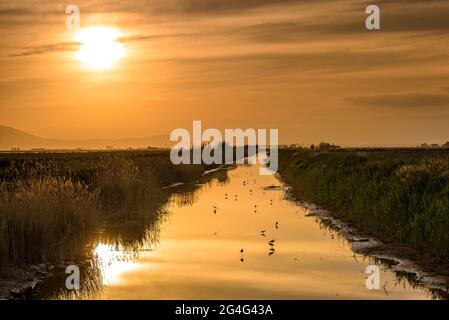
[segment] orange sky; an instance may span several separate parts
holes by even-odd
[[[0,0],[0,125],[11,126],[40,136],[71,139],[137,137],[165,134],[178,127],[191,128],[192,120],[203,120],[203,127],[232,128],[279,128],[280,143],[315,143],[323,140],[346,145],[377,145],[417,144],[425,141],[440,143],[449,140],[449,2],[430,0],[374,1],[381,9],[381,31],[367,31],[364,27],[366,1],[336,0],[134,0],[128,1],[104,0],[55,1],[43,0]],[[71,43],[77,34],[65,28],[65,9],[68,4],[77,4],[81,10],[81,27],[108,26],[119,30],[125,53],[112,67],[101,71],[88,69],[75,57],[81,45]]]

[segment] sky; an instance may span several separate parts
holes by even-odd
[[[10,126],[42,137],[73,139],[142,137],[168,133],[177,128],[192,129],[192,120],[201,120],[204,128],[244,128],[279,129],[279,142],[309,144],[325,141],[343,145],[416,145],[424,142],[441,144],[449,139],[449,0],[379,0],[375,1],[343,0],[83,0],[60,1],[38,0],[0,0],[0,125]],[[80,39],[79,30],[67,30],[65,9],[68,4],[78,5],[81,12],[81,31],[94,27],[107,27],[116,33],[114,40],[122,50],[121,57],[105,69],[90,68],[79,57],[84,44]],[[370,3],[379,6],[381,15],[381,31],[365,29],[366,8]],[[113,50],[107,50],[103,54],[106,60]]]

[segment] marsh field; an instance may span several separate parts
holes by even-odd
[[[449,153],[445,150],[391,149],[349,149],[335,150],[279,149],[279,175],[260,177],[257,165],[232,165],[224,167],[200,165],[172,165],[168,150],[145,151],[0,153],[1,200],[0,205],[0,274],[1,295],[5,297],[43,299],[358,299],[434,299],[447,297],[444,286],[448,275],[449,247]],[[65,266],[74,264],[81,268],[81,290],[70,290],[65,287]],[[382,286],[377,290],[367,290],[365,269],[369,265],[380,266]],[[323,216],[323,211],[355,230],[353,235],[345,229]],[[376,240],[383,242],[372,250],[358,250],[355,245],[371,244]],[[404,269],[400,262],[406,258],[419,268]],[[437,278],[440,283],[424,281],[427,275]]]
[[[294,150],[282,150],[280,157],[280,174],[292,187],[293,193],[297,198],[304,199],[332,210],[333,215],[341,218],[353,225],[360,231],[380,239],[398,249],[404,255],[410,257],[428,270],[437,270],[445,276],[449,274],[449,150],[428,150],[406,149],[348,149],[328,151]]]
[[[168,151],[118,151],[116,152],[65,152],[43,153],[3,153],[0,157],[1,172],[0,233],[0,272],[4,278],[23,278],[26,266],[85,257],[86,247],[93,236],[99,234],[98,230],[106,228],[111,236],[115,232],[119,240],[132,242],[145,236],[146,226],[154,224],[162,212],[161,207],[169,195],[169,191],[162,188],[173,183],[184,183],[198,180],[206,169],[203,165],[175,166],[171,164]],[[130,230],[140,233],[127,239]]]

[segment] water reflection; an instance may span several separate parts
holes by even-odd
[[[125,246],[115,245],[116,246],[100,243],[98,243],[93,253],[94,258],[99,262],[97,266],[101,272],[103,286],[114,285],[120,284],[120,278],[121,274],[135,270],[140,266],[134,262],[141,256],[141,251],[149,251],[152,249],[147,249],[129,248]]]
[[[179,207],[190,206],[192,205],[198,200],[199,196],[199,192],[179,191],[181,192],[178,192],[173,196],[171,200],[174,205]]]
[[[73,257],[75,261],[66,261],[61,263],[65,266],[74,264],[80,267],[82,283],[80,290],[73,291],[65,289],[65,280],[67,275],[61,272],[44,283],[40,289],[41,293],[39,298],[46,299],[100,299],[107,298],[105,292],[109,286],[121,284],[121,275],[139,268],[140,264],[135,262],[147,255],[156,248],[161,230],[170,217],[169,208],[176,207],[191,206],[197,201],[201,194],[201,190],[212,185],[212,183],[226,183],[228,176],[226,168],[213,170],[213,175],[205,174],[201,180],[193,184],[177,184],[172,187],[167,188],[167,194],[171,194],[161,206],[156,208],[150,208],[148,214],[138,215],[133,215],[133,219],[126,218],[123,222],[119,216],[104,222],[103,228],[98,229],[84,253]]]
[[[143,225],[145,232],[141,232],[142,225],[136,225],[134,231],[129,225],[122,229],[106,228],[98,237],[90,248],[89,265],[83,268],[82,290],[75,294],[56,288],[63,286],[63,278],[48,288],[46,297],[57,298],[150,299],[427,299],[437,297],[403,275],[392,272],[386,262],[353,253],[347,241],[334,230],[324,227],[314,219],[306,216],[311,211],[286,199],[286,193],[279,180],[272,176],[259,176],[257,166],[243,165],[229,171],[219,171],[209,174],[201,184],[179,186],[153,222]],[[381,290],[368,290],[365,286],[365,267],[370,264],[381,265]]]

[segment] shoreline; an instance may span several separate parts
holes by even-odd
[[[282,149],[280,153],[279,174],[281,181],[290,188],[289,193],[292,200],[308,208],[324,226],[331,226],[341,231],[348,241],[354,252],[391,262],[398,274],[404,272],[414,275],[414,283],[423,285],[431,290],[440,290],[448,300],[449,276],[449,262],[448,255],[449,239],[447,231],[449,224],[448,198],[449,174],[449,152],[436,156],[416,152],[404,154],[396,150],[388,150],[380,152],[367,150],[363,152],[343,149],[338,150]]]
[[[10,277],[6,277],[0,278],[0,300],[22,300],[33,299],[35,296],[40,294],[40,286],[46,281],[60,274],[65,274],[66,267],[73,264],[80,265],[86,265],[91,258],[84,258],[80,261],[59,261],[53,262],[49,261],[38,264],[22,265],[18,267]],[[212,175],[227,171],[235,166],[233,165],[223,165],[216,168],[204,171],[199,180],[185,182],[179,181],[163,187],[163,189],[172,189],[171,193],[177,192],[173,190],[183,187],[190,186],[194,188],[198,187],[198,182],[202,180],[206,181],[209,180]]]
[[[305,209],[310,210],[304,217],[314,218],[325,227],[334,231],[343,237],[349,244],[353,253],[371,257],[380,260],[390,268],[395,274],[404,273],[412,282],[429,290],[432,295],[436,295],[438,299],[449,300],[449,277],[442,275],[443,271],[447,271],[447,266],[440,266],[431,271],[429,266],[432,262],[427,261],[427,265],[413,258],[419,253],[409,247],[390,244],[386,244],[375,237],[362,232],[347,221],[342,216],[336,215],[332,211],[299,199],[292,192],[292,187],[279,175],[279,179],[284,183],[286,199]]]
[[[449,299],[449,281],[447,264],[441,265],[420,252],[403,245],[391,244],[381,241],[374,235],[364,233],[352,224],[337,210],[328,210],[323,207],[301,200],[300,195],[296,194],[293,187],[279,173],[277,176],[283,186],[271,186],[267,188],[283,188],[287,200],[294,202],[297,206],[307,209],[306,217],[315,218],[322,226],[332,229],[344,238],[348,243],[354,253],[381,260],[393,271],[397,274],[403,273],[412,279],[410,283],[427,288],[432,297],[443,299]],[[23,265],[18,267],[16,277],[0,278],[0,300],[7,299],[29,299],[33,297],[33,293],[39,293],[39,285],[46,280],[58,274],[66,272],[64,267],[73,263],[61,261],[45,262],[38,265]],[[209,173],[215,173],[228,170],[229,166],[221,166],[202,173],[202,177],[206,178]],[[165,188],[173,187],[175,189],[184,185],[195,185],[199,180],[181,184],[177,182],[167,186]]]

